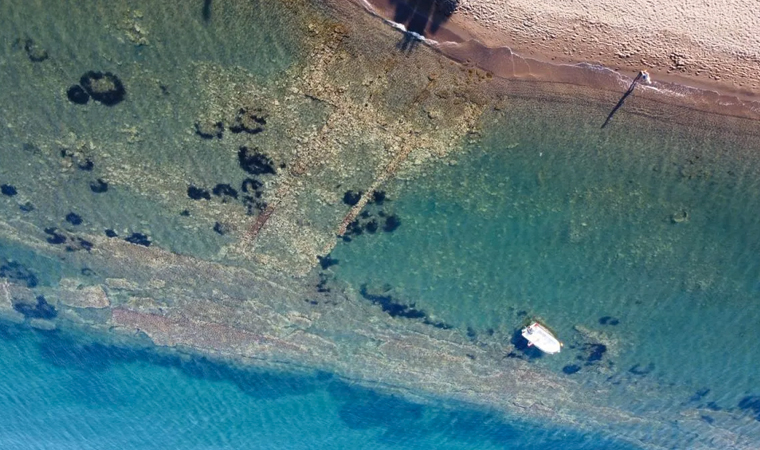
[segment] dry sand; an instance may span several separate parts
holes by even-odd
[[[760,99],[760,4],[755,0],[678,0],[658,2],[651,0],[574,0],[547,2],[528,0],[460,0],[454,14],[447,18],[428,13],[435,10],[434,0],[351,0],[388,19],[399,20],[402,6],[431,17],[423,35],[440,43],[438,48],[454,57],[494,71],[515,64],[498,64],[499,55],[492,50],[506,47],[517,55],[524,67],[508,70],[502,75],[592,85],[579,79],[578,75],[556,74],[565,70],[557,64],[587,63],[606,67],[632,78],[639,70],[648,69],[654,80],[669,85],[691,86],[710,92],[710,103],[744,103],[744,111],[732,111],[731,114],[756,118]],[[408,13],[403,19],[408,27],[412,21]],[[465,47],[466,51],[451,45],[453,41]],[[718,92],[725,98],[716,98]]]

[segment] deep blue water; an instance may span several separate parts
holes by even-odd
[[[339,449],[532,449],[541,448],[588,449],[633,449],[592,434],[505,421],[492,414],[444,402],[436,406],[424,405],[346,382],[327,373],[297,374],[238,368],[203,358],[160,353],[148,348],[130,348],[105,345],[61,332],[37,332],[26,326],[4,322],[0,324],[0,359],[3,363],[0,381],[0,448],[7,449],[223,449]]]

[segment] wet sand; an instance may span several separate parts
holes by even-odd
[[[756,119],[760,118],[760,68],[757,39],[760,29],[751,2],[729,2],[725,5],[707,8],[690,5],[669,5],[649,7],[638,2],[575,2],[569,5],[534,5],[530,2],[462,1],[452,15],[440,11],[431,1],[352,0],[353,4],[389,21],[397,22],[425,37],[429,45],[459,62],[487,70],[497,76],[513,79],[569,84],[622,93],[640,70],[648,70],[654,80],[650,86],[640,85],[637,94],[680,106],[726,115]]]

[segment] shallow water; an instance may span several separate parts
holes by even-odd
[[[238,147],[257,145],[271,157],[274,174],[256,175],[267,202],[302,150],[305,136],[321,127],[340,105],[294,92],[293,79],[312,60],[307,37],[321,34],[320,15],[291,2],[210,2],[192,9],[150,3],[125,5],[96,2],[0,4],[0,32],[6,44],[0,52],[0,97],[8,122],[0,130],[0,184],[14,187],[0,196],[0,265],[3,272],[0,313],[20,323],[1,322],[0,442],[4,448],[372,448],[630,448],[612,438],[678,448],[680,443],[704,442],[728,429],[755,443],[760,431],[752,396],[760,394],[753,362],[760,360],[756,324],[760,316],[760,273],[758,140],[752,135],[710,127],[709,121],[678,127],[622,111],[608,128],[599,129],[610,108],[510,97],[478,120],[478,132],[468,135],[445,160],[427,161],[380,186],[387,198],[369,203],[350,234],[309,275],[289,278],[294,298],[310,283],[307,302],[325,318],[344,301],[371,310],[364,319],[375,325],[389,312],[388,335],[450,331],[446,346],[458,336],[474,348],[497,348],[498,360],[524,359],[535,374],[555,374],[589,404],[565,406],[545,416],[581,416],[590,404],[674,424],[668,436],[640,437],[656,432],[618,421],[614,427],[589,419],[582,430],[557,426],[554,421],[525,422],[497,407],[519,395],[505,390],[497,401],[484,397],[478,405],[455,403],[445,395],[398,385],[389,391],[372,367],[342,367],[343,374],[316,370],[301,361],[253,361],[256,369],[154,347],[146,337],[109,344],[110,309],[63,304],[64,294],[103,285],[112,307],[152,312],[170,310],[194,281],[179,277],[163,292],[167,274],[149,262],[166,251],[257,271],[268,261],[302,251],[264,233],[251,260],[234,253],[251,223],[263,213],[235,198],[212,193],[214,185],[229,183],[242,196],[248,174],[240,167]],[[344,167],[313,168],[302,180],[311,186],[299,195],[299,232],[313,240],[330,239],[349,206],[341,202],[347,189],[365,189],[377,174],[373,121],[366,141],[339,140]],[[399,57],[392,41],[365,50],[372,58],[400,68],[374,92],[396,114],[427,100],[421,94],[409,103],[407,88],[430,86],[433,78],[414,67],[414,53]],[[65,93],[88,70],[113,71],[127,86],[126,100],[118,105],[73,105]],[[541,317],[565,342],[563,353],[548,358],[526,349],[514,333],[531,317]],[[269,104],[265,133],[232,133],[228,126],[240,106]],[[104,241],[108,229],[120,239],[144,233],[155,253],[134,253],[147,260],[130,267],[130,253]],[[45,295],[58,312],[54,320],[38,320],[11,297],[10,284],[29,298]],[[216,285],[196,286],[197,294],[226,305],[246,299],[245,287]],[[329,340],[373,339],[332,324],[314,334]],[[292,321],[316,320],[283,299],[269,298],[273,310],[292,314]],[[196,123],[225,121],[224,138],[200,138]],[[364,100],[360,86],[371,85],[358,66],[346,94]],[[209,198],[189,199],[189,186],[203,190]],[[92,189],[97,179],[108,183],[107,193]],[[267,363],[284,363],[290,370],[270,371]],[[452,386],[452,395],[478,386]]]

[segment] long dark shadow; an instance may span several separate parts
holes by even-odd
[[[642,77],[642,73],[639,73],[633,80],[627,91],[625,93],[620,99],[616,105],[609,114],[606,119],[604,123],[602,124],[601,128],[605,128],[619,108],[621,108],[625,101],[628,96],[632,94],[637,84]]]
[[[204,22],[209,22],[211,18],[211,16],[212,0],[204,0],[202,12],[202,15]]]
[[[414,49],[420,40],[413,33],[424,37],[427,33],[434,34],[451,16],[456,10],[459,4],[459,0],[391,0],[394,7],[394,12],[393,21],[406,27],[407,32],[397,46],[400,50],[408,52]]]

